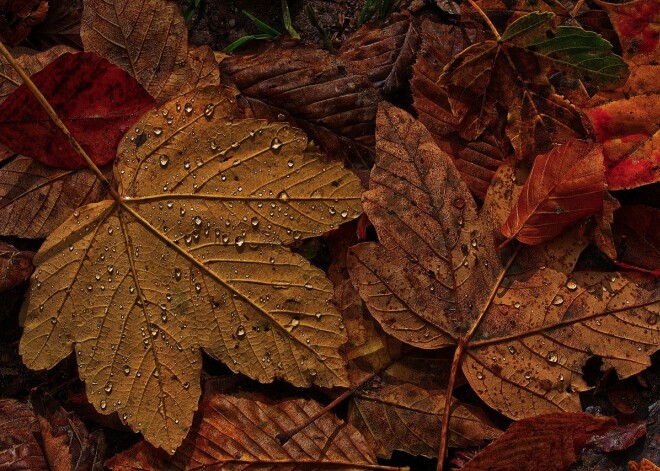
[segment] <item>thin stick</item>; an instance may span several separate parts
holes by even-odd
[[[55,124],[66,137],[69,142],[80,156],[84,159],[89,168],[96,174],[97,178],[107,186],[110,194],[115,201],[120,201],[121,197],[112,186],[100,170],[94,163],[77,141],[76,141],[50,104],[23,69],[17,62],[0,40],[0,52],[3,56],[16,71],[22,79],[24,83],[44,109]]]
[[[449,424],[451,413],[451,400],[456,379],[459,368],[462,362],[463,353],[470,345],[470,340],[477,330],[481,322],[485,316],[496,294],[498,289],[512,264],[515,260],[522,246],[518,246],[506,264],[491,291],[491,293],[484,306],[479,316],[465,336],[461,338],[456,348],[452,362],[445,400],[440,439],[440,447],[438,455],[438,460],[437,471],[443,471],[445,457],[447,452],[449,429]]]
[[[571,12],[570,16],[573,17],[575,17],[582,6],[584,4],[585,0],[579,0],[576,4]]]
[[[488,17],[482,9],[476,4],[474,0],[467,0],[470,4],[480,15],[484,20],[489,27],[498,42],[501,42],[501,37],[495,26]]]
[[[289,441],[292,437],[330,411],[349,397],[355,393],[355,391],[371,380],[376,376],[390,367],[395,361],[393,358],[392,360],[379,370],[371,373],[347,390],[318,412],[311,417],[302,425],[286,432],[282,432],[276,436],[282,445]]]

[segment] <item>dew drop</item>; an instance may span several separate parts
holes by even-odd
[[[169,162],[169,157],[166,155],[164,154],[160,156],[160,161],[159,159],[160,167],[162,168],[166,168]]]
[[[477,372],[476,377],[478,378],[476,379],[483,380],[484,378],[484,376],[482,372]]]
[[[184,110],[187,115],[189,115],[192,113],[193,109],[193,107],[191,103],[186,103],[184,106]]]
[[[204,110],[204,115],[208,118],[212,117],[212,114],[213,116],[215,106],[212,104],[207,104]]]
[[[257,217],[253,217],[251,220],[251,225],[256,228],[259,224],[259,219]]]
[[[222,242],[226,244],[227,244],[229,240],[229,236],[227,234],[223,234],[221,238]]]
[[[182,273],[180,269],[179,268],[175,268],[174,273],[174,277],[176,281],[180,281],[182,276]]]
[[[553,305],[560,305],[564,303],[564,298],[560,295],[556,295],[552,302]]]
[[[455,198],[452,203],[455,208],[462,209],[465,205],[465,200],[462,198]]]
[[[341,213],[341,217],[343,218],[347,218],[348,214],[348,210],[343,210]]]
[[[514,307],[517,309],[519,309],[521,307],[521,303],[517,301],[514,303]]]
[[[189,170],[191,166],[191,164],[189,160],[187,158],[184,162],[184,168],[185,170]]]
[[[550,351],[547,355],[546,357],[549,362],[552,363],[557,363],[558,359],[558,354],[554,351]]]
[[[244,244],[245,240],[243,236],[237,236],[235,239],[235,245],[238,247],[242,247]]]
[[[105,400],[101,400],[100,402],[100,406],[101,410],[105,410],[107,406],[107,404]]]
[[[189,382],[184,382],[182,385],[185,390],[188,390],[190,386]]]
[[[274,138],[271,142],[271,149],[275,150],[275,151],[279,150],[282,146],[283,145],[281,141],[277,138]]]
[[[131,370],[129,366],[128,365],[124,365],[123,367],[123,371],[126,376],[128,376],[130,374]]]
[[[237,328],[236,335],[238,339],[242,339],[245,338],[246,334],[246,330],[245,329],[242,325]]]
[[[195,289],[196,293],[200,293],[202,289],[202,287],[200,283],[196,283],[195,285]]]
[[[110,394],[112,392],[113,386],[112,382],[108,382],[104,388],[104,391],[108,394]]]
[[[573,291],[577,289],[577,284],[575,280],[574,279],[570,279],[566,282],[566,286],[569,290]]]
[[[516,353],[516,349],[513,345],[509,345],[511,346],[508,346],[508,350],[511,354],[515,354]]]
[[[200,227],[202,223],[203,222],[201,217],[200,216],[196,216],[193,220],[194,224],[196,227]]]
[[[287,163],[287,165],[290,169],[291,168],[295,165],[294,164],[293,160],[289,160]]]
[[[279,199],[285,202],[287,202],[290,198],[286,191],[282,191],[278,196]]]
[[[292,235],[294,240],[298,240],[300,239],[302,235],[300,231],[293,231]]]
[[[162,134],[162,128],[158,127],[154,127],[153,131],[154,135],[158,136]]]

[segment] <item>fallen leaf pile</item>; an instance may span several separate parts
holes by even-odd
[[[0,0],[0,293],[7,308],[0,337],[0,390],[11,378],[26,377],[0,397],[0,468],[14,469],[323,469],[398,470],[421,463],[422,469],[563,470],[622,452],[631,469],[653,469],[656,407],[660,298],[656,201],[659,161],[658,70],[660,7],[658,0],[557,2],[553,0],[402,2],[387,16],[389,2],[369,3],[351,19],[345,8],[328,36],[326,18],[305,1],[304,11],[323,39],[286,37],[246,42],[229,54],[188,42],[197,20],[187,23],[178,4],[165,0]],[[193,4],[187,16],[204,19],[209,7]],[[302,25],[295,9],[290,32]]]

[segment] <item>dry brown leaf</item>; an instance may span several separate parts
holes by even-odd
[[[568,226],[602,210],[605,187],[605,174],[602,149],[600,145],[582,141],[573,140],[561,145],[555,146],[552,151],[536,158],[533,167],[509,216],[502,228],[502,233],[509,241],[514,238],[528,245],[538,245],[552,239],[564,231]]]
[[[185,440],[182,446],[173,457],[169,458],[143,441],[106,462],[107,467],[116,471],[131,471],[136,469],[157,471],[165,469],[176,471],[205,469],[324,470],[351,469],[355,470],[374,469],[376,458],[364,438],[350,424],[345,424],[330,414],[325,414],[302,430],[283,445],[276,439],[278,435],[308,422],[310,418],[321,410],[321,406],[313,400],[287,400],[272,404],[220,394],[215,394],[201,404],[201,419]]]
[[[413,455],[421,455],[431,458],[437,457],[439,447],[441,426],[446,396],[444,391],[428,390],[409,383],[397,385],[386,385],[360,391],[353,399],[349,411],[349,421],[371,441],[379,458],[390,459],[394,450],[400,450]],[[479,410],[453,399],[452,404],[452,414],[449,424],[449,446],[462,447],[483,445],[484,440],[495,439],[502,433]]]
[[[41,70],[56,58],[65,53],[70,52],[72,53],[77,51],[67,46],[59,45],[46,50],[42,52],[24,53],[15,59],[28,75],[32,75]],[[0,56],[0,103],[4,102],[5,100],[22,82],[18,74],[14,69],[4,58]]]
[[[405,112],[387,105],[378,114],[377,149],[379,159],[371,174],[370,189],[363,195],[363,207],[377,230],[380,243],[367,243],[354,246],[349,264],[354,281],[374,317],[388,333],[412,345],[428,349],[459,344],[454,362],[462,360],[461,368],[471,386],[486,403],[510,417],[518,419],[548,412],[581,410],[578,392],[589,388],[582,378],[582,367],[590,356],[602,356],[605,368],[615,367],[620,377],[629,377],[650,365],[650,355],[658,349],[658,322],[660,294],[653,278],[615,273],[573,272],[574,265],[585,244],[571,233],[542,246],[522,249],[504,267],[496,254],[488,209],[479,215],[474,201],[449,157],[435,146],[428,131]]]
[[[29,38],[30,43],[41,49],[54,46],[62,43],[82,50],[82,42],[80,36],[80,25],[83,8],[83,0],[48,0],[48,11],[45,20],[34,27]]]
[[[64,410],[48,395],[40,391],[31,393],[29,405],[10,399],[0,399],[0,468],[6,471],[99,471],[103,469],[102,462],[105,451],[105,440],[100,432],[89,433],[79,418],[72,413]]]
[[[447,93],[437,82],[445,66],[452,58],[474,42],[484,38],[481,29],[470,25],[454,26],[439,24],[432,21],[424,21],[421,26],[422,36],[422,48],[414,67],[414,74],[411,84],[414,105],[420,121],[427,127],[439,147],[452,156],[459,171],[473,193],[481,199],[485,196],[491,180],[496,170],[512,151],[506,139],[495,129],[490,129],[480,136],[479,140],[467,141],[459,136],[460,121],[452,112]]]
[[[630,461],[628,464],[630,471],[656,471],[660,470],[660,467],[656,465],[650,461],[646,459],[642,459],[639,463],[633,462],[635,461]]]
[[[588,414],[572,414],[564,413],[543,415],[512,424],[504,435],[496,440],[461,469],[465,471],[481,471],[485,470],[510,471],[528,470],[563,471],[579,458],[579,453],[591,437],[604,433],[616,423],[614,419],[606,417],[595,417]]]
[[[351,73],[343,63],[325,50],[305,47],[295,41],[280,41],[270,45],[264,50],[255,54],[233,55],[220,63],[223,79],[237,86],[244,98],[245,116],[279,121],[288,120],[305,130],[311,140],[322,146],[327,153],[334,158],[342,159],[357,166],[366,166],[373,160],[374,126],[377,104],[383,98],[365,75]]]
[[[34,255],[32,252],[19,250],[7,243],[0,241],[0,292],[7,290],[15,286],[28,280],[33,270],[32,259]]]
[[[28,36],[33,26],[41,22],[45,19],[49,6],[47,0],[0,0],[0,39],[4,43],[11,45],[17,45]]]
[[[46,237],[68,218],[80,206],[99,201],[105,197],[107,190],[90,170],[64,170],[48,167],[28,157],[18,156],[0,168],[0,235],[17,236],[25,238],[39,238]]]
[[[283,245],[320,234],[360,215],[360,181],[338,163],[327,162],[315,153],[306,152],[307,140],[302,132],[287,125],[254,120],[229,120],[236,98],[224,89],[210,87],[182,96],[143,116],[119,146],[115,174],[122,202],[108,201],[84,206],[49,236],[35,258],[36,269],[24,309],[28,316],[19,350],[26,364],[33,369],[51,368],[75,347],[80,377],[85,381],[89,400],[101,414],[115,413],[152,443],[172,453],[188,432],[200,393],[201,349],[233,370],[265,383],[280,378],[299,386],[336,386],[348,384],[339,346],[346,340],[339,314],[332,304],[332,285],[322,272]]]
[[[85,2],[80,32],[85,50],[95,52],[127,71],[155,98],[158,104],[162,104],[177,96],[199,87],[219,84],[217,73],[209,73],[210,49],[206,47],[197,48],[189,51],[187,29],[179,8],[175,3],[164,0],[147,0],[139,2],[128,0],[91,0]]]
[[[338,56],[346,65],[349,70],[358,74],[367,75],[372,83],[383,91],[384,96],[392,97],[406,89],[411,72],[411,68],[420,45],[419,24],[411,14],[393,14],[388,19],[388,24],[384,27],[371,23],[360,28],[343,44]]]

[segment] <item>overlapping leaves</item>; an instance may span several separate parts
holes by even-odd
[[[363,195],[363,205],[378,233],[380,242],[356,245],[349,264],[353,280],[370,310],[386,332],[411,345],[426,348],[461,345],[462,370],[471,386],[490,406],[515,419],[556,411],[579,411],[580,405],[577,392],[589,388],[582,378],[582,366],[591,355],[602,355],[606,367],[615,367],[622,378],[637,373],[650,363],[649,356],[659,348],[657,339],[660,293],[653,279],[617,273],[573,272],[574,266],[585,244],[570,235],[539,247],[521,249],[503,265],[496,252],[488,201],[480,213],[450,158],[435,145],[427,131],[403,111],[384,105],[379,112],[377,142],[378,160],[371,175],[370,190]]]
[[[36,269],[25,308],[26,320],[20,351],[28,367],[49,369],[75,349],[80,377],[85,381],[89,401],[102,413],[114,412],[156,446],[172,451],[180,444],[190,426],[200,393],[201,348],[233,369],[265,383],[279,377],[299,386],[347,384],[346,375],[338,349],[345,339],[339,313],[330,303],[333,288],[322,272],[282,245],[321,233],[359,215],[360,181],[337,163],[324,162],[318,154],[307,150],[305,134],[286,125],[253,120],[229,121],[236,99],[224,89],[205,88],[185,95],[144,116],[120,144],[115,172],[121,199],[83,206],[48,238],[35,258]]]

